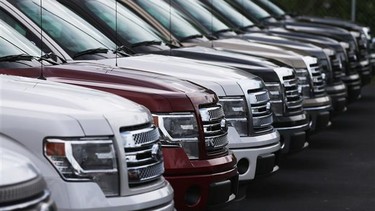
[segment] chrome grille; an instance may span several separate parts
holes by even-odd
[[[0,187],[0,211],[27,211],[46,210],[55,211],[56,209],[53,202],[50,198],[50,192],[46,190],[46,183],[41,176],[39,176],[27,181],[15,184],[7,185],[6,184]]]
[[[332,68],[333,78],[334,82],[341,82],[345,74],[344,71],[341,59],[340,59],[339,55],[331,55],[330,58],[330,60]]]
[[[348,68],[349,74],[352,73],[357,73],[358,68],[360,67],[360,62],[359,64],[358,57],[356,55],[355,51],[350,49],[349,47],[347,50],[346,48],[347,52],[348,64],[349,64]]]
[[[120,131],[122,137],[125,153],[126,161],[128,168],[128,175],[129,183],[132,187],[160,178],[164,171],[163,160],[161,150],[161,146],[159,142],[160,135],[158,129],[154,126],[145,126],[142,128],[135,129],[133,128],[121,128]]]
[[[319,61],[321,65],[321,70],[322,74],[324,74],[323,80],[324,80],[326,84],[328,84],[332,83],[333,76],[332,75],[332,70],[330,65],[327,59],[319,59]]]
[[[273,114],[270,109],[270,99],[269,94],[267,90],[249,90],[248,92],[250,100],[253,124],[253,132],[256,134],[260,134],[272,131],[273,129]]]
[[[204,132],[205,142],[206,151],[208,156],[216,156],[224,154],[222,153],[227,153],[228,149],[227,148],[228,142],[227,131],[227,127],[223,109],[221,105],[213,105],[213,106],[202,108],[200,108],[200,112],[202,119]]]
[[[164,166],[162,161],[159,162],[151,165],[145,165],[141,167],[128,167],[129,176],[131,177],[131,175],[135,175],[135,177],[131,180],[129,180],[129,184],[131,185],[143,183],[149,181],[156,179],[160,177],[160,175],[164,173]],[[135,179],[139,180],[138,179],[138,177],[140,181],[138,182],[134,182]]]
[[[134,142],[135,140],[135,145],[140,145],[149,144],[154,141],[159,139],[159,132],[158,134],[157,130],[150,130],[143,132],[144,133],[133,134]]]
[[[349,62],[347,57],[344,51],[340,51],[342,52],[337,52],[337,56],[341,59],[342,66],[343,68],[344,76],[348,75],[350,72],[349,63],[347,62]]]
[[[303,108],[303,99],[300,94],[298,90],[298,80],[295,74],[293,73],[292,75],[286,76],[283,77],[283,84],[285,92],[286,104],[286,111],[289,113],[293,113],[302,112]]]
[[[325,82],[322,76],[322,68],[320,64],[316,63],[315,64],[311,64],[310,66],[312,78],[313,91],[315,96],[317,97],[320,96],[324,96],[326,91],[325,88]]]
[[[365,35],[364,34],[360,34],[362,35],[358,38],[357,43],[358,41],[359,55],[361,58],[362,59],[368,59],[369,57],[369,50],[368,41]]]

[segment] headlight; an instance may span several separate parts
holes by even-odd
[[[119,177],[117,165],[117,157],[114,149],[113,142],[110,138],[74,138],[70,139],[60,138],[48,139],[44,142],[44,154],[57,170],[64,180],[69,181],[90,181],[98,184],[106,196],[119,196]]]
[[[362,30],[368,40],[371,40],[370,28],[368,27],[362,27]]]
[[[328,57],[331,56],[335,55],[335,51],[331,49],[327,48],[323,48],[323,50]]]
[[[248,113],[247,104],[245,99],[241,97],[237,97],[239,98],[221,98],[219,101],[223,108],[227,122],[228,123],[236,129],[240,136],[248,136],[249,133],[248,128]]]
[[[179,146],[183,148],[190,159],[199,159],[199,152],[198,137],[199,135],[197,123],[194,113],[179,113],[177,114],[153,114],[154,120],[156,125],[160,128],[162,137],[161,140],[163,145],[172,145]]]
[[[309,73],[307,69],[296,69],[296,75],[298,78],[298,90],[301,95],[306,98],[310,97],[310,86]]]
[[[350,31],[350,32],[352,35],[353,36],[356,38],[360,37],[360,33],[355,31]]]
[[[345,42],[340,42],[340,44],[344,49],[348,49],[350,47],[349,43]]]

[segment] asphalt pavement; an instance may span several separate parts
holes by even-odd
[[[301,152],[287,157],[281,165],[281,169],[274,175],[254,181],[249,184],[246,198],[235,202],[226,207],[218,210],[224,211],[235,210],[270,211],[370,211],[375,210],[375,82],[362,89],[362,98],[349,106],[346,112],[335,117],[330,128],[316,135],[312,136],[309,148]]]

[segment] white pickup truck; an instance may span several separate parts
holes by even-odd
[[[50,197],[50,193],[47,189],[45,181],[38,170],[26,156],[31,153],[21,146],[13,142],[6,137],[0,136],[0,206],[0,210],[4,211],[27,210],[42,211],[46,210],[51,211],[56,211],[56,207]]]
[[[153,125],[150,112],[142,106],[117,96],[84,88],[32,79],[26,79],[18,77],[0,76],[0,137],[4,137],[26,147],[34,156],[28,158],[40,169],[46,181],[52,197],[59,210],[161,210],[174,210],[173,190],[169,184],[162,175],[164,170],[158,129]]]

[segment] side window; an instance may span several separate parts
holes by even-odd
[[[52,52],[50,48],[48,48],[45,44],[41,44],[40,38],[35,36],[35,35],[28,30],[27,27],[26,27],[10,15],[7,12],[0,9],[0,19],[12,27],[32,42],[37,46],[43,50],[44,52],[49,53],[47,52]]]

